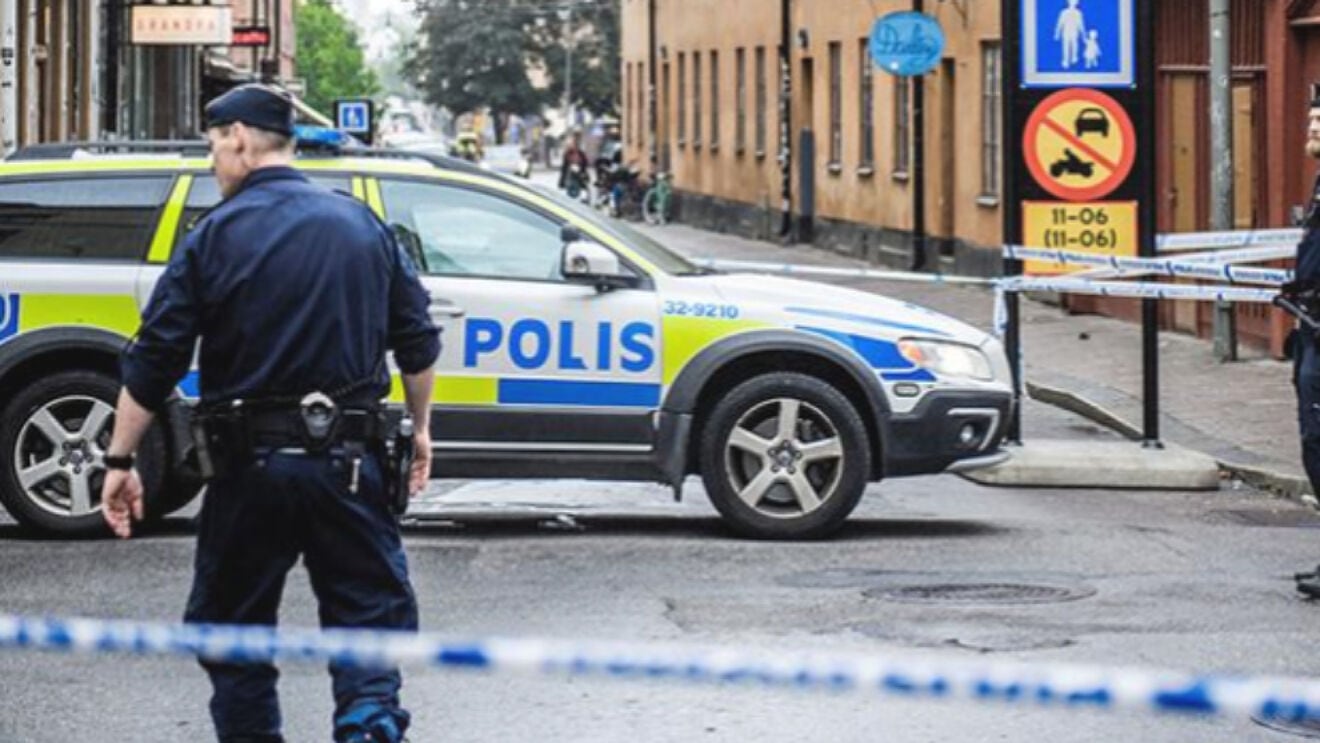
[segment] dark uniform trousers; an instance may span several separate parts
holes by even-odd
[[[1298,331],[1295,337],[1294,358],[1294,382],[1298,399],[1298,413],[1302,447],[1303,465],[1314,492],[1320,493],[1320,349],[1305,331]]]
[[[322,627],[360,627],[417,630],[418,613],[397,523],[387,502],[381,466],[373,454],[362,459],[357,493],[349,493],[349,464],[337,450],[322,455],[261,451],[251,465],[210,483],[201,512],[194,581],[184,620],[193,623],[275,624],[286,576],[301,555],[318,603]],[[232,665],[202,661],[215,689],[210,708],[220,741],[280,741],[281,716],[276,691],[278,672],[272,664]],[[399,671],[366,670],[332,663],[335,740],[397,741],[408,727],[409,715],[399,705]]]

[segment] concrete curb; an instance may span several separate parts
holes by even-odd
[[[1027,393],[1031,398],[1081,416],[1097,424],[1107,427],[1132,440],[1140,440],[1142,432],[1140,428],[1100,405],[1068,390],[1027,380],[1025,384]],[[1251,465],[1246,465],[1211,456],[1223,473],[1236,478],[1253,487],[1314,507],[1320,507],[1320,502],[1312,492],[1308,481],[1304,478]]]

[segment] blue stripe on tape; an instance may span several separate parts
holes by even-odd
[[[898,322],[872,316],[864,315],[833,310],[802,307],[786,307],[785,311],[790,313],[807,315],[875,325],[905,331],[923,333],[945,337],[949,337],[949,333],[930,327]]]
[[[912,369],[916,366],[900,354],[896,344],[889,341],[827,329],[808,326],[797,326],[798,330],[815,334],[831,339],[857,352],[872,368],[880,370],[901,370]]]
[[[661,388],[659,384],[618,382],[500,379],[498,385],[498,400],[499,404],[592,406],[607,407],[655,407],[659,405]]]

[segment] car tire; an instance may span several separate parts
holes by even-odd
[[[101,512],[100,489],[105,471],[99,460],[108,444],[113,426],[113,414],[120,387],[117,380],[103,373],[82,370],[60,372],[36,379],[15,395],[0,412],[0,502],[21,525],[46,535],[60,537],[89,537],[109,535]],[[179,498],[167,498],[165,486],[169,459],[166,438],[160,424],[153,424],[139,445],[136,467],[144,485],[144,507],[148,519],[158,518],[179,507]]]
[[[772,373],[753,378],[739,385],[712,407],[702,427],[700,443],[700,473],[712,503],[735,532],[742,536],[763,539],[812,539],[825,537],[837,530],[857,505],[867,485],[871,468],[871,447],[865,424],[853,404],[836,388],[818,378],[798,373]]]

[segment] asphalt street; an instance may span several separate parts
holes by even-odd
[[[407,544],[425,629],[457,635],[699,642],[751,648],[918,652],[942,657],[1165,667],[1200,672],[1316,675],[1318,607],[1295,598],[1289,573],[1320,558],[1320,515],[1231,483],[1212,493],[1115,492],[987,489],[950,475],[890,481],[873,486],[839,538],[817,543],[765,543],[734,539],[722,527],[694,479],[677,505],[666,488],[654,485],[577,482],[436,482],[415,511],[429,520],[407,528]],[[415,716],[413,741],[781,741],[830,740],[1270,741],[1288,738],[1245,721],[1048,710],[1019,706],[923,702],[868,696],[433,670],[407,668],[404,697]],[[208,686],[202,671],[187,659],[69,656],[8,652],[0,655],[0,741],[173,741],[209,738]],[[0,526],[0,606],[5,612],[166,620],[180,616],[189,582],[193,546],[187,514],[127,543],[34,541],[11,525]],[[289,741],[329,740],[329,681],[320,667],[285,665],[281,688]],[[1028,415],[1051,435],[1100,440],[1113,435],[1062,413],[1032,405]],[[296,569],[285,594],[284,624],[313,627],[316,613],[307,581]],[[1022,598],[946,601],[931,586],[1021,586]]]

